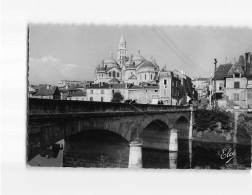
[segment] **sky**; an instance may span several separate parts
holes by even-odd
[[[210,77],[214,69],[214,58],[217,58],[217,65],[238,60],[240,55],[244,55],[245,52],[252,52],[252,30],[247,28],[182,27],[168,26],[125,26],[65,25],[61,24],[45,25],[33,24],[29,26],[29,37],[28,41],[29,51],[28,63],[29,69],[28,79],[30,84],[40,84],[44,83],[55,84],[60,80],[93,80],[95,68],[102,60],[106,60],[112,51],[114,59],[117,59],[117,52],[120,38],[123,34],[127,44],[128,55],[136,55],[139,48],[141,55],[150,61],[152,55],[156,60],[157,64],[162,68],[166,67],[167,70],[182,70],[190,77]]]

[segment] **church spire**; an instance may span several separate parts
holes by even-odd
[[[117,57],[119,65],[122,66],[122,64],[124,64],[127,60],[127,55],[126,42],[124,36],[122,35],[119,42],[119,46],[117,54]]]
[[[126,42],[124,36],[122,34],[120,41],[120,43],[125,43],[126,45]]]
[[[119,49],[126,49],[126,42],[124,36],[122,35],[120,40],[119,43]]]

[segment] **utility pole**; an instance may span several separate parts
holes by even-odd
[[[214,79],[214,99],[213,103],[214,105],[213,106],[215,110],[216,108],[216,102],[217,104],[216,99],[216,79]],[[214,78],[216,76],[217,66],[217,60],[215,57],[214,62],[215,66],[214,73]]]

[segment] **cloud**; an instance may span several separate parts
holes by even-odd
[[[46,56],[39,58],[31,58],[33,57],[29,58],[30,63],[31,62],[33,61],[40,62],[45,62],[43,63],[48,62],[59,62],[59,59],[54,57],[51,55],[47,56]]]
[[[85,80],[85,79],[84,75],[88,68],[88,70],[92,68],[91,66],[85,65],[80,65],[72,63],[64,63],[59,59],[52,56],[45,56],[41,58],[30,58],[29,61],[29,80],[31,84],[48,83],[55,84],[60,80]]]
[[[65,67],[68,68],[77,68],[79,66],[75,64],[65,64]]]

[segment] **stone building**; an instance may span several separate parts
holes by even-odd
[[[124,96],[124,100],[135,100],[139,103],[147,104],[152,103],[158,103],[158,101],[162,101],[162,103],[169,105],[180,105],[185,104],[188,98],[192,99],[194,94],[191,79],[182,72],[160,70],[158,64],[152,55],[148,61],[141,55],[139,48],[137,56],[132,54],[128,57],[127,45],[123,35],[119,41],[119,45],[117,53],[117,59],[114,59],[112,52],[110,52],[110,56],[107,60],[102,60],[95,69],[94,80],[94,84],[87,87],[87,94],[86,101],[101,101],[110,102],[113,96],[115,90],[119,91]]]
[[[187,78],[183,71],[179,72],[180,71],[173,71],[161,70],[159,73],[159,99],[163,101],[165,104],[170,105],[182,105],[186,104],[187,100],[187,93],[190,97],[191,100],[193,97],[192,98],[190,94],[189,85],[191,88],[191,83],[188,83]]]
[[[192,81],[194,87],[197,92],[198,96],[198,99],[203,98],[207,98],[209,96],[209,92],[210,78],[205,78],[199,77],[197,78],[193,78]]]
[[[59,90],[57,86],[45,85],[46,86],[41,86],[36,94],[33,95],[32,98],[50,99],[61,99],[61,95]]]
[[[250,52],[245,54],[245,65],[237,62],[233,64],[225,64],[219,65],[211,82],[212,87],[212,97],[213,101],[218,107],[223,108],[233,108],[234,105],[238,105],[243,109],[252,108],[252,89],[251,91],[252,85],[252,56]]]
[[[146,60],[143,56],[140,55],[140,50],[138,50],[138,54],[136,55],[131,54],[131,57],[128,56],[128,52],[126,46],[126,42],[123,36],[122,36],[119,42],[119,45],[117,53],[117,61],[113,56],[112,52],[110,52],[110,56],[107,60],[102,60],[100,64],[96,67],[94,77],[94,83],[111,83],[115,77],[118,81],[118,83],[131,83],[137,85],[144,82],[149,83],[156,83],[156,77],[159,71],[159,67],[152,56],[150,60]]]
[[[119,92],[123,95],[124,99],[128,99],[128,95],[127,84],[125,83],[119,84],[121,83],[115,84],[101,83],[99,84],[94,84],[86,88],[86,101],[92,101],[107,102],[111,102],[113,95],[115,92]]]
[[[75,100],[82,101],[86,101],[86,93],[85,92],[81,90],[82,91],[77,91],[66,96],[68,97],[65,99],[70,100]]]

